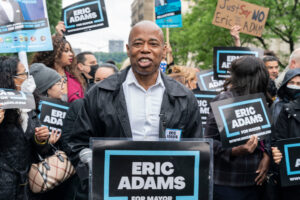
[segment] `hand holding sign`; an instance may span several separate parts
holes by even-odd
[[[276,147],[272,147],[272,153],[273,159],[276,164],[279,164],[281,162],[282,158],[282,154],[278,148]]]
[[[57,130],[52,130],[49,138],[49,142],[50,144],[54,144],[60,139],[61,135],[61,133]]]
[[[49,138],[49,131],[47,127],[38,127],[36,128],[35,129],[35,136],[39,143],[40,141],[41,143],[45,141]]]
[[[230,153],[234,156],[242,156],[253,153],[256,148],[258,144],[258,137],[256,135],[252,135],[249,140],[248,140],[246,144],[237,146],[238,147],[233,147],[232,149],[232,153]]]
[[[55,28],[56,29],[56,33],[62,36],[63,36],[65,31],[66,31],[65,25],[63,21],[59,21]]]
[[[0,109],[0,124],[3,122],[5,114],[5,110],[4,109]],[[1,108],[1,104],[0,106]]]

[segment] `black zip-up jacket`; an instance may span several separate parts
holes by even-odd
[[[132,138],[132,134],[126,105],[125,98],[123,91],[122,84],[126,79],[129,68],[113,75],[97,84],[92,87],[84,99],[83,104],[73,125],[72,132],[70,133],[64,133],[65,127],[62,134],[69,134],[66,142],[69,150],[69,156],[74,166],[78,165],[79,158],[78,155],[81,150],[89,147],[89,141],[90,137],[107,137],[128,138]],[[165,90],[162,101],[160,114],[159,133],[159,138],[165,138],[165,132],[166,128],[182,130],[182,138],[198,138],[202,137],[202,127],[198,105],[193,93],[184,86],[171,78],[161,73],[162,79],[165,86]]]
[[[0,125],[0,200],[25,200],[30,199],[28,179],[28,173],[31,165],[34,161],[38,161],[37,158],[37,152],[43,155],[48,151],[48,145],[46,144],[41,145],[36,143],[34,138],[35,128],[40,126],[39,121],[35,112],[33,111],[28,113],[28,125],[25,134],[20,124],[5,124],[3,121]]]

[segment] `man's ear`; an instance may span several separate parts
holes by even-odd
[[[163,59],[167,60],[165,59],[167,59],[167,47],[166,42],[163,47]]]
[[[126,43],[127,56],[130,57],[129,45],[127,44]]]
[[[77,65],[79,70],[82,71],[83,71],[83,64],[82,63],[78,63]]]
[[[296,61],[295,60],[291,60],[290,67],[288,68],[293,69],[295,68]]]

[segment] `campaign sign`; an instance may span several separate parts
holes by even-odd
[[[202,139],[190,141],[181,140],[180,142],[172,141],[143,141],[95,139],[91,141],[91,146],[93,150],[92,179],[92,189],[91,193],[94,200],[157,200],[161,199],[168,200],[205,200],[212,199],[212,163],[213,159],[212,148],[212,140]]]
[[[219,92],[223,90],[223,86],[225,82],[225,80],[218,80],[214,79],[214,74],[213,70],[203,70],[205,71],[198,72],[197,75],[197,82],[199,87],[201,91],[214,91]]]
[[[197,100],[199,108],[201,119],[203,130],[205,126],[206,125],[208,116],[210,112],[210,104],[211,100],[215,98],[218,93],[218,92],[203,91],[199,91],[193,90],[195,96]],[[204,129],[203,132],[204,134]]]
[[[282,161],[281,161],[280,165],[280,169],[281,185],[284,186],[289,186],[300,185],[300,138],[294,138],[290,139],[280,140],[277,143],[279,149],[283,155]]]
[[[257,135],[259,140],[264,139],[267,135],[271,134],[271,124],[270,119],[271,119],[264,95],[261,93],[249,95],[236,97],[218,101],[211,103],[211,107],[215,117],[218,127],[220,134],[223,147],[232,147],[237,146],[243,144],[253,135]]]
[[[268,16],[269,8],[262,7],[260,6],[243,1],[237,0],[218,0],[218,2],[212,23],[217,26],[223,27],[229,29],[235,25],[239,25],[241,28],[240,32],[256,36],[261,37]]]
[[[159,27],[164,28],[171,28],[182,27],[181,5],[181,1],[179,0],[155,0],[155,9],[156,23]]]
[[[33,96],[31,93],[27,93],[10,89],[0,88],[0,106],[1,104],[0,108],[7,109],[35,109],[36,105],[35,106],[35,101]]]
[[[230,74],[229,69],[231,66],[232,61],[239,58],[243,56],[249,56],[262,57],[263,53],[262,49],[243,47],[214,47],[213,67],[214,69],[214,78],[217,79],[225,79],[230,77]]]
[[[0,53],[11,53],[23,51],[29,52],[46,51],[53,50],[52,44],[52,40],[49,25],[46,4],[45,0],[11,0],[7,1],[1,1],[0,6]]]
[[[39,112],[40,110],[39,118],[41,122],[41,125],[46,126],[47,126],[50,131],[55,130],[59,130],[57,131],[62,132],[63,122],[66,116],[66,114],[69,108],[68,103],[52,99],[44,99],[40,101],[39,106]]]
[[[108,23],[104,1],[105,0],[85,0],[73,4],[68,6],[63,9],[63,19],[66,29],[65,35],[69,35],[88,31],[90,31],[103,28],[108,27]]]

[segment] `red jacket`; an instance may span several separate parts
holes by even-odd
[[[67,93],[68,98],[68,102],[72,102],[76,100],[84,97],[84,94],[83,89],[79,81],[72,75],[66,71],[65,72],[65,73],[67,77],[67,83],[68,95]]]

